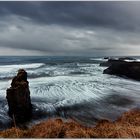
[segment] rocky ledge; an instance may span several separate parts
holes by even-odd
[[[133,62],[128,62],[121,59],[109,59],[108,61],[101,64],[99,65],[102,66],[107,66],[109,67],[102,72],[105,74],[109,74],[121,76],[126,77],[137,80],[140,80],[140,62],[132,61]]]
[[[30,92],[28,83],[27,78],[27,72],[23,69],[19,69],[17,74],[18,75],[14,77],[11,84],[11,87],[7,89],[6,96],[9,108],[9,109],[8,113],[11,118],[18,123],[27,122],[25,121],[30,120],[32,113],[32,108],[30,96]]]
[[[116,63],[117,64],[123,62],[128,62],[126,61],[134,62],[137,60],[135,58],[127,57],[114,58],[104,57],[105,60],[109,60],[101,63],[100,62],[100,66],[104,66],[107,67],[111,66],[111,65]]]

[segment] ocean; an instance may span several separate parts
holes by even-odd
[[[73,119],[84,125],[89,126],[95,125],[97,121],[101,119],[116,120],[122,113],[127,111],[133,108],[140,107],[140,82],[130,79],[120,77],[112,75],[103,74],[103,70],[107,67],[100,67],[99,64],[106,60],[102,58],[86,57],[57,57],[35,56],[26,56],[22,57],[8,56],[1,56],[0,59],[0,130],[8,128],[11,120],[7,113],[8,109],[6,98],[6,89],[10,87],[11,82],[12,78],[16,75],[18,69],[23,68],[27,71],[29,84],[31,95],[31,99],[33,106],[33,116],[32,120],[28,124],[29,127],[44,120],[51,118],[60,117],[64,119]]]

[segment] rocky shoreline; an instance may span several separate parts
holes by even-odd
[[[109,67],[103,71],[103,74],[107,74],[116,75],[118,76],[130,78],[136,80],[140,80],[140,62],[135,61],[135,59],[131,58],[132,59],[128,58],[130,59],[126,58],[125,60],[125,58],[111,59],[112,58],[108,59],[108,61],[101,63],[100,66],[102,66]],[[130,61],[125,61],[128,60]]]

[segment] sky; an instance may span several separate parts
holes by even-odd
[[[34,55],[57,56],[101,56],[136,55],[140,55],[140,1],[0,1],[0,55]]]

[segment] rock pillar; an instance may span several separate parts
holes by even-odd
[[[32,113],[32,107],[31,103],[30,94],[29,85],[27,79],[27,72],[23,69],[19,69],[17,74],[18,75],[14,77],[11,84],[11,87],[7,89],[6,96],[9,108],[9,109],[8,113],[11,118],[16,120],[13,121],[20,122],[24,122],[28,121],[31,117]]]

